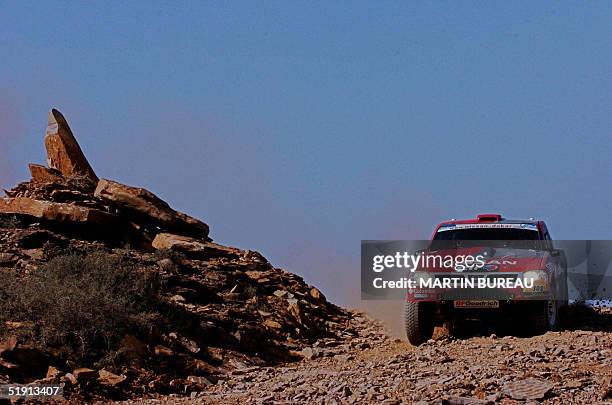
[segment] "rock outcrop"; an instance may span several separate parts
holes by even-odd
[[[273,266],[259,253],[213,243],[209,237],[209,228],[204,222],[177,211],[150,191],[105,179],[99,180],[87,162],[63,116],[53,109],[45,139],[50,167],[29,164],[32,179],[8,190],[0,202],[0,299],[9,295],[1,286],[31,280],[37,286],[39,276],[52,273],[48,264],[56,259],[70,260],[79,256],[77,265],[67,265],[69,283],[58,282],[54,291],[69,303],[82,300],[60,315],[73,320],[75,311],[87,315],[84,322],[102,317],[104,311],[94,299],[99,287],[94,282],[94,292],[60,290],[87,275],[101,273],[98,283],[109,279],[104,271],[120,268],[121,277],[130,276],[154,286],[154,301],[138,319],[140,327],[107,330],[95,328],[95,336],[114,336],[95,350],[110,351],[108,357],[70,357],[70,348],[59,350],[65,339],[38,340],[32,326],[45,327],[29,310],[14,311],[6,306],[0,308],[0,383],[64,383],[64,393],[77,403],[84,398],[120,398],[159,393],[187,394],[205,389],[238,370],[302,359],[301,351],[319,338],[335,341],[351,336],[352,330],[346,326],[351,314],[328,302],[321,293],[298,276]],[[62,336],[73,336],[79,353],[85,341],[68,329]],[[121,313],[133,302],[141,302],[140,296],[117,303]],[[85,270],[82,262],[87,259],[96,262]],[[34,290],[47,292],[52,286],[45,284]],[[137,320],[126,314],[125,326]],[[130,281],[127,287],[110,289],[123,291],[134,284]],[[105,289],[99,300],[112,293]],[[107,265],[98,265],[101,256]],[[30,302],[26,299],[5,301]]]
[[[157,234],[166,232],[187,237],[195,238],[201,243],[209,242],[209,228],[207,224],[186,214],[172,209],[170,205],[148,190],[130,186],[106,179],[99,180],[97,176],[89,164],[64,117],[59,111],[54,109],[49,112],[49,123],[44,140],[47,151],[49,167],[31,163],[29,167],[32,179],[6,191],[7,198],[0,200],[0,216],[16,216],[27,221],[40,220],[41,226],[63,224],[69,227],[73,225],[106,225],[115,227],[113,232],[101,232],[97,234],[89,234],[89,238],[120,245],[127,244],[152,249],[151,244]]]
[[[87,160],[72,132],[64,116],[56,109],[52,109],[49,113],[48,118],[48,125],[46,131],[45,142],[48,158],[48,165],[62,173],[66,178],[81,178],[85,181],[95,185],[99,179]]]
[[[161,250],[171,250],[183,253],[190,257],[205,256],[216,256],[235,257],[239,256],[239,249],[232,248],[224,246],[211,242],[199,240],[193,238],[167,233],[159,233],[152,242],[152,246],[156,249]]]
[[[162,229],[174,231],[188,235],[207,239],[209,231],[209,227],[204,223],[183,213],[174,210],[164,201],[151,192],[145,189],[124,185],[107,179],[103,179],[99,181],[94,193],[94,196],[125,211],[158,225]]]
[[[8,214],[29,216],[44,221],[70,223],[80,223],[111,226],[119,221],[117,216],[100,210],[62,203],[56,203],[26,198],[16,197],[18,198],[0,198],[0,213]]]

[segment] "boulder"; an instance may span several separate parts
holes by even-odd
[[[195,341],[186,337],[175,332],[173,332],[168,335],[173,341],[177,343],[190,352],[194,354],[200,353],[201,349]]]
[[[71,373],[67,373],[63,378],[66,382],[69,382],[70,384],[75,386],[78,385],[78,381],[75,376]]]
[[[315,287],[312,287],[309,293],[312,298],[318,303],[322,303],[326,302],[326,299],[325,296],[321,293],[322,292]]]
[[[281,329],[282,327],[282,325],[278,322],[272,319],[265,319],[263,323],[264,325],[265,326],[271,329]]]
[[[209,386],[213,385],[213,383],[208,379],[204,377],[191,375],[187,377],[187,381],[191,383],[200,389],[203,389]]]
[[[93,379],[98,378],[98,371],[92,369],[86,368],[78,368],[72,371],[72,373],[74,376],[79,382],[92,380]]]
[[[171,349],[161,345],[157,345],[154,349],[154,353],[159,356],[167,357],[171,357],[174,356],[174,352]]]
[[[45,137],[45,146],[47,150],[48,164],[50,168],[57,169],[65,178],[80,178],[94,185],[98,182],[98,178],[86,158],[74,136],[64,116],[57,109],[52,109],[48,115],[48,124]]]
[[[129,211],[160,226],[162,229],[200,238],[208,238],[209,227],[204,223],[183,213],[174,210],[164,201],[151,192],[145,189],[125,185],[106,179],[101,179],[93,195],[123,210]]]
[[[206,249],[206,243],[193,238],[167,233],[161,233],[156,235],[156,236],[152,243],[153,247],[159,250],[166,250],[164,249],[187,252],[197,252]]]
[[[0,213],[31,216],[40,220],[55,222],[93,224],[99,225],[106,224],[111,224],[117,221],[117,216],[96,209],[83,207],[62,203],[55,203],[23,197],[16,197],[14,198],[0,198]]]
[[[64,179],[59,171],[55,169],[48,168],[44,166],[30,163],[28,166],[30,171],[33,182],[38,183],[63,183]]]
[[[127,377],[124,375],[117,375],[104,369],[99,371],[98,382],[102,385],[108,386],[110,387],[114,387],[126,381]]]
[[[208,258],[213,257],[238,257],[240,250],[220,245],[212,242],[199,240],[189,237],[168,233],[161,233],[156,235],[152,243],[152,245],[155,249],[162,250],[166,249],[181,252],[191,257],[204,257]]]
[[[199,359],[195,359],[187,363],[186,371],[192,371],[197,374],[206,374],[212,379],[214,374],[219,374],[224,372],[217,367],[214,366],[205,361]]]
[[[59,369],[53,366],[49,366],[46,374],[46,378],[52,379],[56,379],[60,378],[63,374]]]
[[[320,349],[316,347],[306,347],[300,352],[303,357],[309,360],[320,357],[322,354],[321,349]]]

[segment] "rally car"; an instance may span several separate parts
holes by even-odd
[[[445,257],[476,256],[481,260],[480,266],[473,266],[467,270],[437,266],[417,269],[411,277],[425,281],[408,290],[405,308],[405,329],[408,340],[415,346],[431,339],[435,325],[446,325],[450,333],[458,323],[469,320],[511,323],[536,334],[556,329],[559,323],[560,312],[568,303],[567,267],[563,251],[554,248],[547,226],[542,220],[507,220],[498,214],[482,214],[473,219],[445,221],[437,226],[426,249],[418,254],[429,255],[441,255]],[[517,282],[509,284],[509,288],[448,288],[448,283],[441,288],[441,280],[450,277],[455,278],[486,279],[492,282],[501,277]]]

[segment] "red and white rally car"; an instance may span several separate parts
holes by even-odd
[[[498,214],[482,214],[473,219],[445,221],[439,224],[432,235],[428,248],[418,253],[424,255],[450,257],[479,257],[482,265],[460,270],[435,265],[417,269],[413,276],[414,280],[426,280],[408,291],[405,309],[405,326],[407,337],[412,344],[417,345],[431,339],[435,325],[446,325],[451,333],[457,324],[469,319],[519,325],[524,329],[529,328],[530,333],[541,333],[557,327],[559,320],[559,311],[568,303],[567,266],[564,253],[554,248],[547,226],[542,220],[509,220]],[[458,287],[456,281],[461,278],[477,279],[482,278],[487,279],[497,288]],[[517,282],[508,284],[509,288],[498,288],[495,277]],[[442,280],[452,278],[455,282],[451,288]]]

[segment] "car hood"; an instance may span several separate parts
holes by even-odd
[[[544,268],[550,255],[548,251],[529,249],[521,249],[504,247],[502,248],[497,248],[485,246],[474,246],[470,247],[466,247],[438,250],[427,250],[423,252],[427,255],[439,255],[444,258],[451,257],[457,262],[460,257],[471,256],[475,257],[480,255],[484,258],[485,265],[477,271],[482,272],[522,272]],[[439,263],[435,263],[419,270],[452,272],[457,270],[439,265]]]

